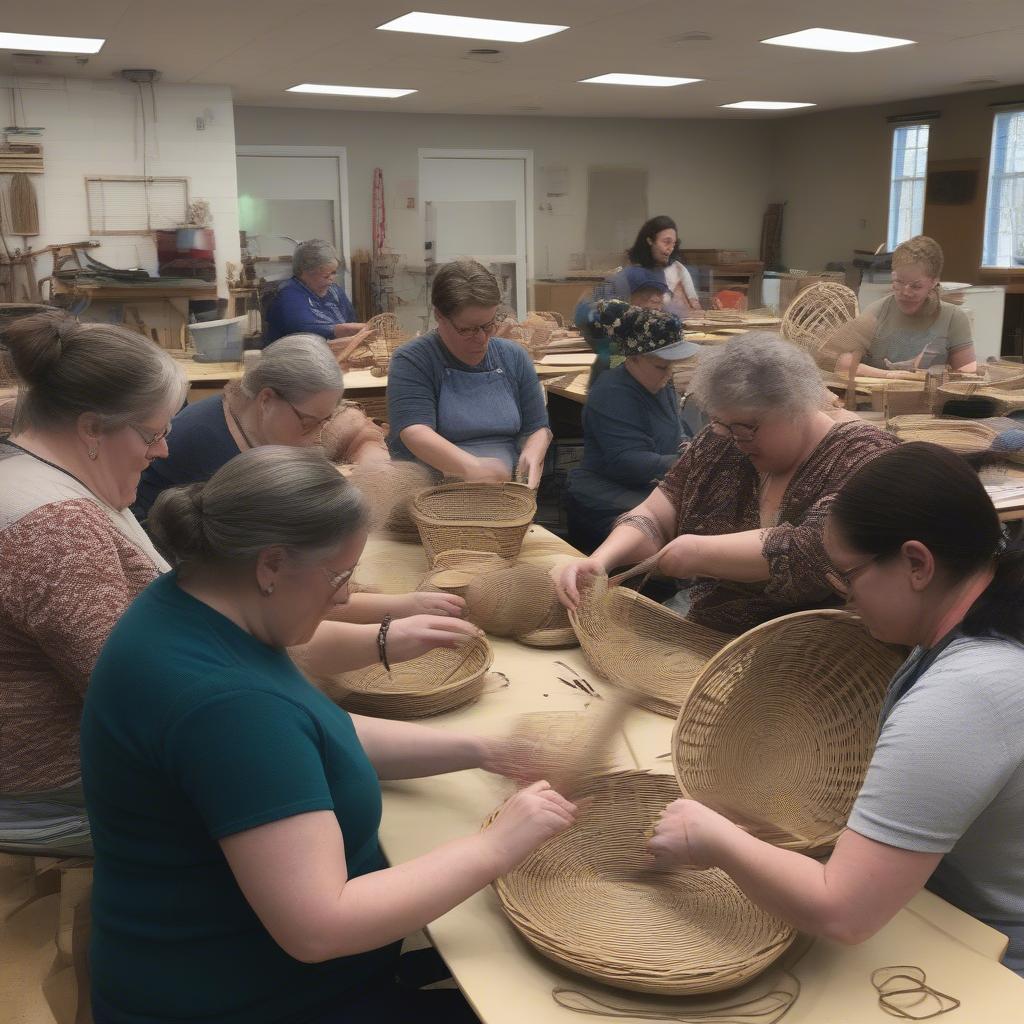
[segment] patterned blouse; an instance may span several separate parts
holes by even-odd
[[[836,604],[836,597],[823,576],[829,564],[822,540],[824,521],[832,501],[847,480],[861,466],[898,443],[894,437],[866,423],[850,421],[835,424],[793,476],[780,503],[779,525],[763,530],[763,553],[770,566],[770,580],[756,583],[701,579],[692,586],[689,618],[702,625],[731,634],[738,634],[770,619],[793,612]],[[676,533],[709,536],[760,529],[759,476],[749,459],[727,438],[718,437],[708,427],[693,440],[659,486],[676,510]]]

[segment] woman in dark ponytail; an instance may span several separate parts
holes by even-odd
[[[882,711],[877,747],[848,823],[827,864],[764,844],[696,801],[678,801],[666,810],[649,847],[659,863],[722,867],[734,877],[753,900],[806,931],[856,943],[878,931],[923,885],[1008,936],[1005,965],[1024,975],[1024,550],[1006,544],[996,511],[973,469],[956,454],[930,443],[907,443],[879,456],[853,475],[834,501],[824,535],[835,588],[861,616],[874,637],[913,649],[892,681]]]

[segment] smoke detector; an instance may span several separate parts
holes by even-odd
[[[677,43],[694,43],[711,41],[714,37],[709,33],[702,31],[691,31],[670,37],[670,42]]]
[[[118,73],[121,78],[136,84],[155,84],[162,76],[160,71],[153,69],[123,69]]]

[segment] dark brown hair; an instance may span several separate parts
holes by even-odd
[[[495,277],[479,262],[472,260],[459,260],[442,265],[437,271],[432,283],[431,292],[431,303],[444,317],[450,317],[469,306],[488,307],[497,306],[501,301],[501,293]]]
[[[994,507],[976,472],[962,457],[934,443],[909,442],[884,453],[858,470],[842,488],[831,507],[830,517],[832,525],[852,549],[883,559],[896,555],[905,543],[914,539],[928,548],[940,568],[953,583],[993,565],[996,577],[971,608],[960,627],[969,636],[1000,636],[1024,641],[1024,548],[1005,546],[1002,528]]]
[[[679,246],[677,225],[669,216],[659,215],[648,220],[641,227],[632,246],[627,251],[627,257],[631,263],[647,268],[652,268],[656,266],[651,250],[654,239],[661,232],[667,230],[676,231],[677,235],[676,247],[668,259],[668,264],[677,261],[682,262],[682,254]]]

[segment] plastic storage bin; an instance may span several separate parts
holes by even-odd
[[[189,332],[196,350],[193,360],[200,362],[221,362],[238,361],[242,360],[244,324],[249,320],[247,314],[239,317],[189,325]]]

